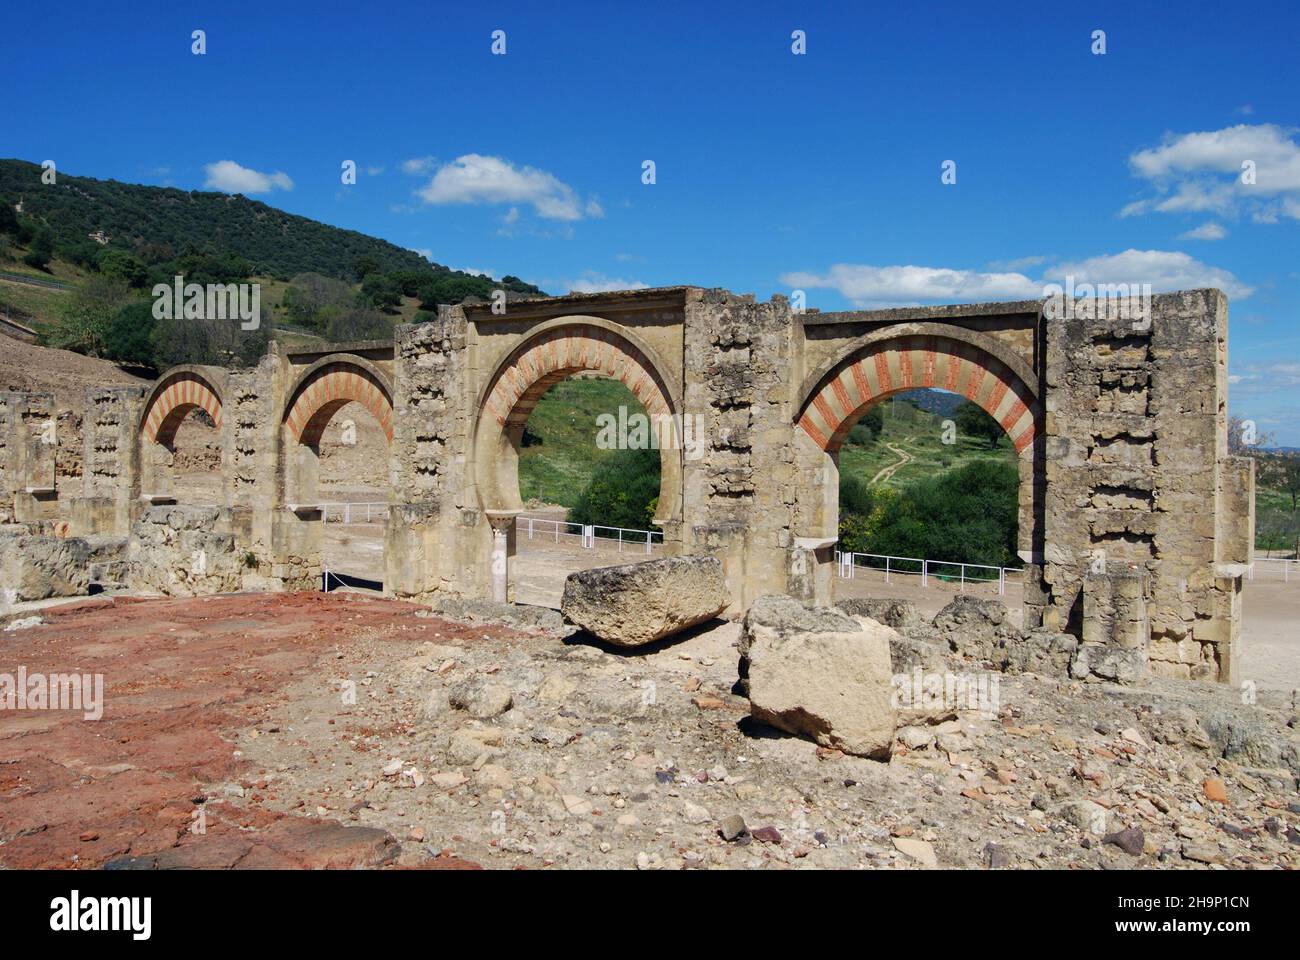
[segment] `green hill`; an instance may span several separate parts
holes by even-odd
[[[98,233],[109,237],[109,245],[134,253],[147,263],[152,259],[169,260],[189,252],[220,256],[231,253],[249,263],[248,274],[287,277],[308,272],[352,280],[358,260],[368,258],[378,272],[414,271],[466,275],[426,261],[420,254],[383,240],[288,213],[242,195],[149,186],[58,173],[56,184],[42,184],[40,165],[16,159],[0,159],[0,201],[11,207],[21,202],[21,213],[48,231],[55,246],[67,248],[96,245],[91,236]],[[505,287],[520,292],[538,292],[536,287],[506,277]]]

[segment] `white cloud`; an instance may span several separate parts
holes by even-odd
[[[1247,212],[1258,222],[1275,222],[1279,214],[1300,219],[1300,145],[1293,137],[1295,131],[1272,124],[1241,124],[1219,130],[1167,136],[1161,146],[1137,151],[1129,157],[1134,174],[1150,182],[1158,195],[1129,203],[1121,212],[1122,217],[1153,212],[1216,212],[1227,217]],[[1254,163],[1254,184],[1241,183],[1244,162]]]
[[[366,166],[366,171],[367,175],[374,176],[382,175],[385,171],[385,166]]]
[[[583,203],[574,189],[546,171],[526,166],[517,167],[507,159],[476,154],[465,154],[437,170],[432,180],[417,193],[426,203],[438,205],[493,203],[530,204],[540,218],[567,221],[603,216],[603,210],[595,200],[590,199]]]
[[[792,289],[833,289],[859,308],[918,305],[928,302],[973,302],[1043,298],[1047,283],[1063,283],[1068,275],[1076,284],[1123,283],[1151,284],[1152,293],[1215,286],[1234,299],[1248,297],[1254,289],[1240,281],[1230,271],[1209,266],[1182,252],[1129,250],[1121,253],[1056,264],[1044,269],[1038,280],[1020,272],[988,272],[910,265],[887,266],[836,264],[823,273],[787,272],[779,280]]]
[[[911,265],[883,266],[834,264],[825,273],[795,272],[783,274],[780,281],[792,288],[833,288],[857,306],[913,305],[926,300],[962,302],[1036,298],[1042,296],[1042,285],[1019,272],[991,273]]]
[[[436,157],[432,156],[425,156],[408,159],[402,162],[401,167],[404,173],[411,175],[422,175],[433,169],[436,163]]]
[[[232,160],[223,160],[205,165],[204,170],[208,177],[203,186],[225,192],[247,194],[268,193],[275,189],[292,190],[294,185],[289,176],[281,171],[268,174],[244,167]]]
[[[1227,235],[1227,231],[1221,224],[1211,221],[1180,235],[1180,239],[1191,239],[1211,241],[1223,239]]]
[[[1229,271],[1209,266],[1182,252],[1130,249],[1118,254],[1095,257],[1076,262],[1059,264],[1048,270],[1045,279],[1060,283],[1068,276],[1073,276],[1075,283],[1150,284],[1154,293],[1210,287],[1219,288],[1232,299],[1240,299],[1250,296],[1255,289],[1243,283]]]
[[[611,278],[587,269],[578,279],[567,282],[568,290],[579,293],[594,293],[615,291],[647,289],[649,285],[641,281],[621,278]]]
[[[1243,364],[1239,371],[1229,375],[1229,384],[1238,388],[1234,393],[1234,397],[1259,396],[1273,396],[1280,392],[1300,388],[1300,363],[1293,361],[1268,361]]]

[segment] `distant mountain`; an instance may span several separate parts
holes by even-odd
[[[294,215],[241,195],[140,185],[70,175],[59,170],[55,184],[42,184],[40,165],[17,159],[1,159],[0,164],[0,200],[11,206],[21,202],[23,214],[45,226],[56,246],[84,245],[92,236],[107,237],[109,244],[135,253],[150,247],[146,262],[166,261],[190,252],[215,255],[234,254],[251,263],[253,274],[287,277],[309,271],[352,281],[358,260],[368,259],[379,272],[412,271],[458,274],[387,241]],[[503,286],[517,292],[541,292],[511,277]]]
[[[896,395],[899,399],[912,403],[920,409],[931,413],[938,417],[945,418],[951,417],[956,408],[964,401],[965,397],[952,393],[930,388],[924,388],[905,392]]]

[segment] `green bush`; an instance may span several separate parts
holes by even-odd
[[[42,230],[32,238],[28,252],[23,258],[24,263],[36,269],[44,270],[52,258],[54,250],[53,243],[49,235]]]
[[[103,352],[105,357],[119,363],[156,369],[152,336],[155,321],[152,314],[152,302],[147,300],[132,303],[118,311],[109,323],[103,339]]]
[[[660,452],[652,449],[634,450],[620,450],[600,463],[587,486],[568,515],[569,522],[648,530],[653,519],[660,487]]]
[[[1019,480],[1016,465],[992,460],[981,460],[899,489],[868,486],[856,477],[842,477],[840,487],[840,547],[847,551],[1013,567],[1019,563],[1016,551]]]

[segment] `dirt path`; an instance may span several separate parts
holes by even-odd
[[[898,470],[915,460],[914,456],[891,442],[884,445],[892,452],[900,458],[898,462],[882,468],[871,480],[871,484],[883,483],[892,478]],[[912,442],[916,438],[909,436],[899,442],[903,443]]]

